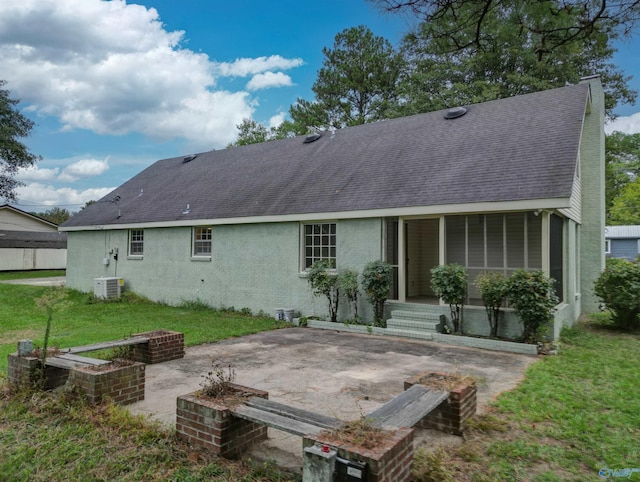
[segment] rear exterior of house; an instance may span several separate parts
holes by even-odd
[[[392,309],[448,314],[448,307],[439,304],[430,288],[430,268],[445,263],[461,263],[469,273],[469,295],[464,317],[467,331],[487,335],[489,325],[473,281],[480,272],[497,271],[509,275],[517,269],[542,270],[557,280],[556,289],[561,300],[552,337],[558,335],[562,324],[572,324],[580,314],[598,309],[591,285],[604,266],[604,97],[598,77],[574,86],[469,106],[463,116],[446,120],[446,112],[437,112],[323,133],[320,137],[295,138],[160,161],[66,222],[61,229],[68,232],[69,261],[66,286],[91,292],[94,277],[123,277],[127,288],[157,301],[173,304],[196,299],[208,304],[270,312],[279,307],[292,308],[303,315],[327,315],[325,299],[313,297],[306,280],[306,269],[316,260],[329,259],[340,269],[350,268],[361,272],[367,262],[381,258],[393,265],[394,283],[388,306]],[[507,308],[501,336],[518,337],[521,325]],[[360,315],[371,321],[372,309],[361,294]],[[342,302],[339,319],[349,319],[348,307]]]
[[[633,261],[639,257],[640,253],[640,225],[628,225],[624,226],[607,226],[605,230],[605,253],[607,258],[616,258],[625,259],[629,261]]]

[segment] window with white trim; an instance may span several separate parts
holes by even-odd
[[[193,232],[192,257],[211,257],[212,249],[212,229],[211,225],[206,227],[194,227]]]
[[[609,239],[605,239],[605,254],[610,254],[611,252],[611,240]],[[640,245],[639,243],[639,247],[640,249]]]
[[[129,232],[129,256],[142,256],[144,253],[144,229],[131,229]]]
[[[303,229],[303,241],[304,245],[303,254],[303,266],[305,270],[310,268],[316,262],[322,260],[328,260],[335,269],[336,265],[336,223],[313,223],[311,224],[304,224]]]

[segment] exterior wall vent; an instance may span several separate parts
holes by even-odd
[[[123,278],[119,277],[104,277],[102,278],[94,278],[94,297],[104,299],[112,299],[121,297],[122,288],[124,284]]]

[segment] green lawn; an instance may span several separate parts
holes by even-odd
[[[416,481],[565,481],[604,480],[597,475],[601,469],[617,470],[632,480],[640,480],[640,365],[640,335],[616,332],[602,314],[563,333],[559,355],[544,357],[530,367],[521,385],[499,396],[487,413],[475,418],[461,445],[416,454]],[[0,393],[0,480],[83,480],[269,481],[289,479],[269,466],[246,466],[215,460],[180,443],[171,432],[129,415],[126,409],[109,406],[90,408],[69,397],[56,397],[49,394],[9,394],[5,384]],[[274,320],[204,309],[197,306],[176,308],[128,298],[120,302],[94,303],[89,295],[69,291],[69,307],[54,314],[51,344],[64,347],[120,338],[135,332],[164,328],[183,332],[189,345],[276,328]],[[16,341],[25,337],[41,343],[46,318],[33,301],[51,288],[0,284],[0,373],[6,374],[6,354],[15,350]]]
[[[39,271],[0,271],[0,281],[21,279],[38,278],[52,277],[65,276],[65,270],[43,270]]]
[[[91,295],[67,289],[68,295],[68,306],[54,313],[49,346],[63,348],[119,339],[138,332],[162,329],[184,332],[186,345],[200,344],[272,329],[277,326],[273,319],[248,316],[240,313],[205,309],[201,306],[173,307],[154,303],[128,296],[121,302],[96,302]],[[42,345],[47,315],[36,306],[35,300],[52,288],[21,285],[0,284],[0,378],[6,376],[8,354],[16,351],[17,341],[23,339],[32,339],[35,344]]]

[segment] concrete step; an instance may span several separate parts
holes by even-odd
[[[390,318],[392,319],[387,320],[387,327],[402,330],[424,331],[429,332],[437,332],[438,321],[425,321],[406,319]]]
[[[400,330],[387,327],[384,334],[387,336],[393,336],[409,338],[424,340],[432,340],[433,338],[431,333],[424,331],[404,330]]]
[[[425,312],[402,310],[391,310],[391,318],[396,319],[415,320],[419,320],[421,321],[439,323],[441,315],[437,313]]]

